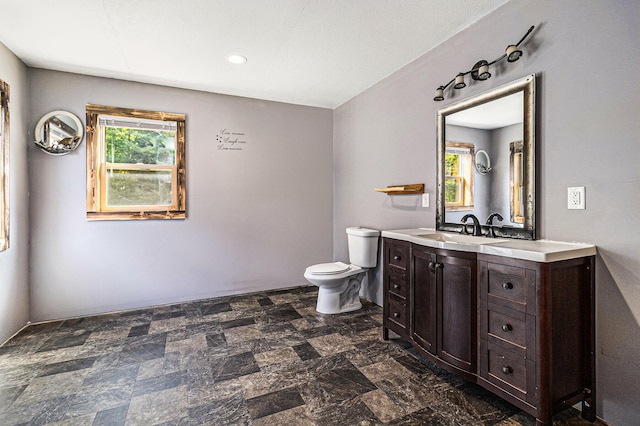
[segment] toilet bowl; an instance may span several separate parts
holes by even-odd
[[[352,227],[347,228],[349,251],[349,256],[352,263],[346,264],[342,262],[324,263],[310,266],[305,270],[304,277],[319,288],[316,310],[324,314],[334,314],[355,311],[362,307],[359,296],[362,285],[366,283],[367,271],[377,265],[377,254],[379,231],[365,228]]]

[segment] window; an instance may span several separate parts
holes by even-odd
[[[94,105],[87,105],[87,220],[167,219],[181,219],[186,217],[185,119],[184,114],[145,111]]]
[[[509,143],[510,149],[510,204],[511,222],[516,223],[524,223],[524,204],[523,191],[524,187],[523,146],[523,141],[518,141]]]
[[[0,252],[9,248],[9,215],[10,211],[9,206],[9,138],[9,85],[0,79]]]
[[[473,164],[474,154],[474,145],[472,144],[447,142],[445,149],[445,205],[453,210],[466,210],[473,209],[473,184],[474,168]]]

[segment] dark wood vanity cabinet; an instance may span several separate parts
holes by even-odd
[[[595,421],[594,256],[545,263],[451,250],[436,249],[384,237],[384,318],[383,337],[388,340],[388,329],[393,330],[437,364],[497,394],[535,417],[539,425],[551,425],[553,415],[581,401],[583,418]]]

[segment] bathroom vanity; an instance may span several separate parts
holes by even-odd
[[[595,393],[594,261],[596,249],[591,245],[545,241],[498,239],[475,237],[426,229],[412,229],[395,231],[383,231],[384,314],[383,337],[388,340],[390,330],[409,342],[426,357],[444,368],[491,391],[535,417],[539,425],[550,425],[554,414],[582,401],[582,416],[591,421],[595,420]]]

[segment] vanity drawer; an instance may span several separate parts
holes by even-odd
[[[407,305],[401,301],[393,297],[387,297],[388,308],[386,320],[386,326],[402,336],[405,336],[408,322],[408,314]]]
[[[527,368],[527,363],[525,358],[515,353],[485,341],[481,341],[481,352],[483,357],[481,374],[484,379],[492,383],[502,389],[527,401],[528,390],[532,389],[534,380],[532,373],[535,371],[535,364],[531,363],[533,368]]]
[[[480,267],[481,273],[486,275],[482,280],[486,280],[483,286],[486,285],[487,299],[489,302],[523,312],[527,311],[527,300],[536,301],[531,297],[535,297],[535,271],[529,269],[493,263],[488,262]],[[532,305],[530,308],[535,309]]]
[[[384,242],[385,258],[384,256],[386,265],[394,267],[399,269],[405,272],[409,270],[410,254],[410,246],[407,242],[407,245],[397,243],[397,242],[390,243],[386,238]]]
[[[408,297],[408,288],[409,286],[406,274],[394,271],[395,270],[387,270],[387,292],[393,294],[398,297],[404,300]]]
[[[527,345],[527,335],[526,318],[524,314],[493,305],[489,305],[486,315],[487,319],[486,323],[488,338],[489,341],[496,339],[501,342],[512,345],[516,345],[520,349],[526,349]]]

